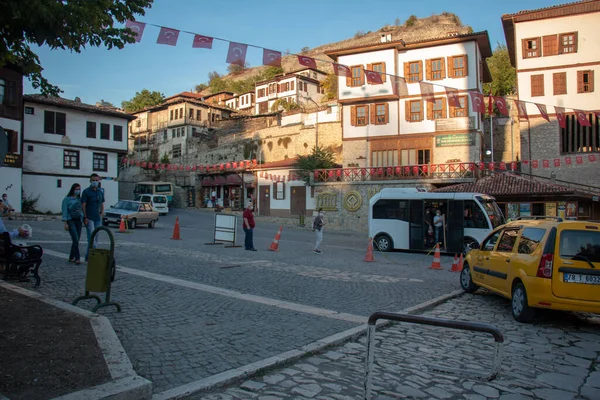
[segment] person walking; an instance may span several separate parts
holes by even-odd
[[[100,178],[98,174],[94,173],[90,177],[90,186],[84,190],[81,196],[83,215],[83,224],[85,225],[87,233],[88,243],[87,249],[85,257],[85,261],[88,261],[89,252],[92,245],[90,242],[91,236],[93,231],[102,224],[102,216],[104,212],[104,191],[100,189]],[[94,249],[97,244],[97,235],[93,245]]]
[[[80,258],[79,243],[82,229],[83,217],[82,204],[80,196],[81,192],[81,187],[78,183],[74,183],[62,203],[62,220],[64,223],[64,227],[69,233],[72,239],[72,243],[69,258],[69,263],[81,264]]]
[[[253,241],[253,230],[255,226],[255,222],[252,210],[253,208],[253,203],[249,202],[246,208],[243,213],[243,229],[245,233],[245,250],[254,251],[258,250],[254,248]]]
[[[313,229],[316,233],[316,240],[315,247],[313,252],[317,254],[322,254],[320,249],[320,245],[323,239],[323,226],[327,224],[324,219],[324,213],[322,208],[318,209],[318,214],[313,222]]]

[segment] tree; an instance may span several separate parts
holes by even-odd
[[[502,96],[514,94],[516,91],[516,73],[515,69],[511,64],[507,48],[505,45],[498,43],[498,44],[491,57],[487,59],[487,64],[490,70],[492,78],[492,83],[485,83],[483,86],[484,93],[487,94],[491,91],[492,95],[497,96]]]
[[[131,100],[122,102],[122,108],[126,111],[130,113],[138,111],[147,107],[158,105],[163,103],[165,98],[163,94],[159,92],[155,91],[150,92],[149,90],[144,89],[140,92],[136,92],[135,96]]]
[[[331,168],[335,166],[334,155],[332,151],[318,147],[314,147],[312,153],[305,155],[297,155],[297,161],[296,166],[299,170],[299,176],[308,186],[310,183],[310,179],[314,170]]]
[[[196,85],[194,89],[196,93],[200,93],[208,88],[209,86],[203,83],[201,84]]]
[[[244,72],[249,68],[250,68],[250,65],[247,61],[243,66],[236,64],[229,64],[227,68],[229,74],[234,75],[238,75]]]
[[[134,20],[136,15],[145,15],[145,8],[150,8],[154,0],[127,0],[64,1],[48,0],[2,0],[0,18],[0,68],[10,63],[22,69],[24,76],[30,80],[34,88],[40,88],[42,93],[56,96],[61,92],[60,88],[50,83],[42,74],[43,68],[37,55],[31,48],[30,44],[46,45],[53,49],[61,49],[74,51],[78,53],[87,46],[99,47],[103,45],[110,49],[114,47],[121,49],[128,43],[135,43],[134,32],[129,29],[113,27],[114,23],[124,23],[128,20]]]
[[[333,73],[329,73],[321,82],[321,85],[325,92],[324,97],[325,102],[329,100],[337,99],[338,93],[338,76]]]
[[[215,71],[208,73],[208,76],[209,80],[208,85],[211,93],[216,93],[220,92],[225,91],[229,88],[227,88],[227,83],[219,73]]]

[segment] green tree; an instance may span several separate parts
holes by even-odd
[[[144,88],[141,92],[137,92],[133,98],[128,101],[122,101],[122,107],[125,111],[130,112],[135,112],[147,107],[158,105],[163,103],[165,98],[163,94],[159,92],[155,91],[150,92],[150,91]]]
[[[194,89],[196,93],[200,93],[209,87],[209,86],[203,83],[201,84],[196,85]]]
[[[121,49],[128,43],[135,43],[134,32],[129,29],[113,27],[114,23],[123,23],[128,20],[134,20],[136,15],[145,15],[145,8],[150,8],[154,0],[96,0],[92,1],[20,0],[1,0],[0,27],[0,68],[9,63],[20,67],[35,89],[40,88],[42,93],[57,96],[61,91],[59,87],[51,84],[42,74],[43,68],[37,55],[31,48],[32,44],[41,46],[46,45],[53,49],[70,50],[79,53],[87,46],[99,47],[103,45],[110,49],[114,47]]]
[[[316,146],[311,153],[307,155],[297,155],[297,161],[296,166],[299,170],[299,177],[308,185],[310,184],[310,180],[314,170],[331,168],[335,166],[334,156],[333,152],[328,149],[324,149]]]
[[[227,68],[228,73],[232,75],[238,75],[244,72],[249,68],[250,68],[250,65],[247,61],[243,66],[236,64],[229,64]]]
[[[218,72],[214,71],[208,74],[209,82],[208,80],[208,85],[211,93],[216,93],[220,92],[225,91],[228,89],[228,84],[224,78],[218,73]]]
[[[329,73],[321,82],[321,85],[325,92],[323,99],[326,101],[337,99],[338,93],[338,76],[333,73]]]
[[[288,101],[287,99],[283,98],[282,99],[278,99],[274,101],[273,105],[271,107],[271,111],[275,112],[280,110],[291,111],[300,109],[300,107],[296,102],[292,101]]]
[[[492,83],[485,83],[483,86],[484,93],[487,94],[491,91],[492,95],[498,96],[502,96],[514,94],[516,91],[516,73],[515,69],[511,64],[507,48],[505,45],[498,43],[498,44],[491,57],[487,59],[487,64],[490,70],[492,78]]]

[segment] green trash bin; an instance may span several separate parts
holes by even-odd
[[[111,251],[107,249],[90,249],[90,253],[88,257],[88,261],[86,281],[86,290],[90,292],[106,292],[108,289],[108,279]]]

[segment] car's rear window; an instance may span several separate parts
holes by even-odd
[[[159,196],[155,196],[153,200],[155,204],[156,203],[162,204],[167,202],[167,201],[166,197]]]
[[[532,228],[528,227],[523,229],[519,243],[518,248],[518,253],[523,254],[532,254],[537,248],[544,236],[547,230],[540,228]]]
[[[560,244],[559,249],[561,258],[571,258],[575,256],[583,256],[593,262],[600,262],[600,231],[578,230],[563,230],[560,235]]]

